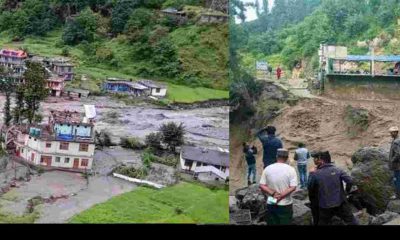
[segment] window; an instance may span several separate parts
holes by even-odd
[[[65,158],[64,161],[64,163],[69,163],[70,159],[71,158]]]
[[[82,159],[81,162],[81,166],[83,167],[87,167],[88,165],[88,159]]]
[[[88,152],[88,146],[90,145],[82,143],[79,145],[79,151],[84,152]]]
[[[161,88],[160,90],[160,88],[156,88],[156,93],[160,93]]]
[[[191,167],[193,163],[193,161],[187,160],[186,160],[184,165],[188,167]]]
[[[51,148],[51,143],[46,143],[46,148]]]
[[[198,167],[202,166],[201,165],[201,162],[197,162],[196,165]]]
[[[69,143],[64,142],[60,142],[60,150],[68,150],[69,148]]]
[[[56,157],[55,162],[60,163],[61,158],[60,157]]]

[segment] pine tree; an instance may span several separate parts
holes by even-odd
[[[26,105],[26,116],[29,122],[32,123],[35,117],[35,112],[39,109],[40,105],[40,101],[44,100],[48,95],[48,91],[46,88],[46,73],[44,67],[40,63],[32,62],[26,62],[27,69],[25,73],[24,72],[24,77],[26,82],[24,88],[24,101]]]
[[[12,112],[13,116],[13,120],[14,124],[18,124],[21,123],[23,114],[24,112],[25,105],[24,102],[24,88],[20,86],[16,88],[16,96],[15,103],[16,105]]]

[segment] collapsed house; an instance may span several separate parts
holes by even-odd
[[[217,180],[227,180],[229,176],[229,151],[221,149],[218,150],[208,149],[200,147],[184,146],[181,150],[180,159],[181,169],[185,172],[193,174],[197,179],[201,181],[208,182]]]
[[[126,94],[139,97],[140,96],[144,96],[165,97],[167,90],[166,85],[160,84],[150,80],[141,80],[137,81],[115,78],[107,78],[103,85],[103,90],[110,93],[115,93]]]
[[[14,125],[8,128],[2,130],[2,134],[5,140],[5,146],[9,153],[13,153],[15,159],[31,165],[40,166],[52,169],[82,171],[90,170],[92,166],[95,148],[94,133],[94,122],[86,117],[82,118],[80,113],[67,111],[51,111],[47,124],[37,125],[32,124],[20,125]]]

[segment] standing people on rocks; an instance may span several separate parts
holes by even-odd
[[[297,166],[299,174],[300,182],[300,187],[304,189],[305,187],[306,189],[307,181],[307,167],[308,159],[310,158],[310,154],[307,148],[306,149],[304,143],[300,143],[299,142],[298,147],[295,151],[294,160],[297,161]]]
[[[270,76],[272,76],[272,72],[273,70],[271,66],[269,64],[268,66],[268,71]]]
[[[390,150],[389,157],[390,168],[394,173],[394,179],[395,191],[396,195],[395,198],[400,199],[400,139],[398,135],[399,131],[399,127],[391,127],[389,130],[391,135],[393,139]]]
[[[243,153],[244,153],[248,168],[248,172],[247,177],[248,185],[255,184],[256,182],[256,160],[254,155],[257,154],[257,149],[255,146],[251,146],[251,148],[248,144],[244,143],[243,144]],[[252,182],[250,179],[252,174]]]
[[[269,165],[275,163],[276,161],[277,155],[277,151],[279,148],[283,148],[283,145],[281,140],[275,136],[276,128],[273,126],[266,126],[268,127],[264,128],[257,132],[257,136],[261,142],[263,146],[263,159],[264,169]],[[264,131],[266,131],[267,135],[263,134]]]
[[[282,70],[279,65],[276,70],[277,78],[279,80],[281,78]]]
[[[315,166],[315,168],[310,171],[310,173],[308,181],[308,194],[310,202],[310,206],[312,214],[313,220],[313,225],[318,225],[319,217],[319,210],[318,193],[318,189],[314,188],[313,190],[312,185],[313,180],[314,182],[314,176],[315,172],[319,167],[322,163],[322,161],[320,158],[320,152],[315,152],[310,155],[314,158],[313,159]]]
[[[344,171],[334,166],[331,162],[329,151],[320,153],[320,161],[318,168],[313,175],[312,180],[309,185],[312,192],[318,192],[319,210],[319,216],[318,225],[326,225],[330,224],[332,217],[336,216],[342,219],[347,225],[358,225],[358,222],[352,213],[350,205],[347,201],[346,194],[343,185],[344,181],[346,184],[346,193],[350,191],[353,184],[352,178]]]
[[[277,162],[265,168],[262,174],[260,182],[260,190],[268,195],[267,206],[267,225],[289,225],[292,223],[293,213],[293,202],[291,194],[296,190],[297,184],[297,175],[295,169],[288,164],[288,150],[280,148],[277,152]]]

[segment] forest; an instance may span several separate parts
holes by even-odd
[[[206,0],[0,0],[0,31],[4,37],[9,38],[14,44],[32,39],[47,41],[49,37],[56,36],[56,40],[51,47],[59,49],[61,54],[65,56],[70,56],[77,52],[81,53],[78,60],[87,68],[96,67],[118,71],[126,75],[142,77],[150,77],[192,87],[205,87],[219,89],[227,89],[228,84],[227,75],[228,54],[222,50],[227,48],[227,24],[201,25],[197,24],[200,13],[209,9],[212,1]],[[162,14],[161,10],[169,7],[187,11],[189,20],[183,23]],[[216,13],[225,9],[215,9]],[[204,40],[202,36],[210,36]],[[189,39],[182,39],[185,35]]]
[[[254,97],[259,95],[260,86],[253,78],[253,74],[256,60],[266,60],[273,65],[281,64],[290,71],[298,63],[306,63],[313,73],[318,66],[318,48],[321,43],[346,46],[351,54],[367,54],[369,50],[368,46],[358,46],[359,41],[368,42],[380,37],[380,47],[384,54],[400,54],[400,49],[398,19],[400,15],[400,0],[287,0],[275,0],[272,9],[268,9],[266,1],[255,0],[251,5],[235,0],[230,3],[231,16],[230,25],[230,57],[231,75],[230,96],[232,106],[244,106]],[[253,21],[246,21],[246,10],[250,7],[255,8],[258,18]],[[238,24],[235,17],[241,20]]]

